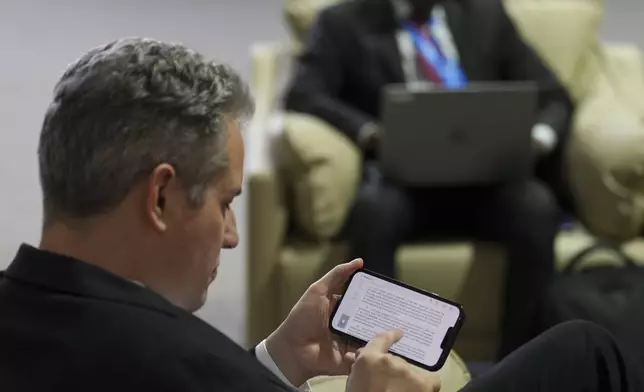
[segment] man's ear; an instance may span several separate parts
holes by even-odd
[[[166,232],[168,223],[167,221],[168,215],[167,210],[168,204],[168,200],[171,189],[176,182],[176,173],[173,167],[168,164],[161,164],[156,167],[149,176],[147,188],[146,207],[145,205],[146,216],[154,228],[159,232]]]

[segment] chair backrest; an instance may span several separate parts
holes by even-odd
[[[596,54],[599,43],[598,38],[598,31],[604,15],[604,0],[505,0],[506,9],[524,38],[540,55],[545,62],[549,65],[568,89],[576,101],[581,101],[586,97],[587,89],[598,71],[596,61],[591,60]]]
[[[566,86],[571,90],[575,98],[582,99],[589,76],[585,56],[594,50],[598,44],[597,34],[604,12],[604,0],[504,0],[505,6],[524,37],[553,69]],[[301,47],[318,12],[328,6],[343,0],[285,0],[284,5],[285,18],[290,29],[295,46]]]
[[[302,46],[315,19],[320,11],[326,7],[344,0],[284,0],[284,16],[291,33],[295,47],[298,48]]]

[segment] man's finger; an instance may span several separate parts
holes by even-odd
[[[329,288],[335,289],[343,286],[351,275],[356,271],[363,267],[363,263],[362,259],[355,259],[348,263],[339,264],[331,270],[319,280],[314,285],[323,284]]]
[[[337,294],[334,294],[331,299],[330,306],[331,309],[334,309],[338,302],[341,300],[342,296]]]
[[[343,349],[342,351],[346,353],[356,353],[362,348],[359,346],[357,346],[353,344],[348,340],[347,339],[339,340],[343,338],[336,338],[336,342],[337,341],[341,344]]]
[[[354,352],[357,354],[358,354],[362,351],[363,347],[357,346],[353,344],[349,343],[348,342],[346,349],[347,352]]]
[[[351,365],[356,362],[357,357],[356,353],[352,352],[348,352],[344,354],[344,361],[350,365]]]
[[[398,329],[385,332],[379,334],[366,345],[361,351],[361,353],[372,352],[383,353],[387,353],[392,345],[401,339],[403,335],[402,331]]]

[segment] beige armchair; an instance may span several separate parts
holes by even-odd
[[[249,131],[248,216],[248,314],[249,344],[257,343],[278,325],[310,283],[347,256],[345,244],[332,240],[345,218],[359,182],[360,160],[355,147],[327,125],[311,117],[280,112],[280,85],[286,78],[291,61],[317,11],[334,0],[286,0],[285,14],[294,36],[294,44],[261,43],[252,47],[253,85],[257,99],[257,113]],[[633,45],[600,45],[597,41],[597,30],[603,14],[603,2],[598,0],[506,0],[507,8],[526,38],[552,67],[569,88],[578,106],[567,164],[570,185],[580,207],[583,221],[592,231],[619,241],[631,240],[642,230],[644,175],[644,86],[643,53]],[[396,262],[402,280],[464,304],[468,319],[456,345],[456,351],[466,360],[492,360],[498,340],[504,254],[502,250],[493,244],[464,242],[411,244],[401,247]],[[560,264],[591,243],[592,238],[580,229],[562,233],[557,240],[556,253]],[[447,390],[456,390],[468,376],[455,355],[447,368],[456,367],[461,374]],[[644,241],[635,241],[626,245],[627,251],[644,260]]]

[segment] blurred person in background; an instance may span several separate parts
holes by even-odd
[[[293,391],[315,375],[348,374],[347,392],[438,392],[441,385],[437,375],[418,369],[386,351],[402,336],[400,331],[382,332],[358,352],[333,337],[328,327],[329,314],[349,277],[364,264],[359,259],[336,267],[310,287],[276,331],[249,353],[193,314],[205,302],[209,285],[216,279],[221,250],[235,247],[239,241],[231,202],[242,191],[244,148],[240,127],[253,110],[249,90],[232,68],[207,61],[203,56],[180,45],[130,37],[90,51],[67,69],[56,87],[42,127],[38,152],[45,219],[39,247],[22,245],[8,269],[0,275],[0,387],[3,392],[48,391],[56,392],[171,391]],[[501,365],[464,388],[469,392],[529,392],[563,390],[570,392],[631,392],[644,390],[640,371],[606,331],[590,323],[576,322],[557,327],[506,359]]]
[[[352,257],[363,257],[368,268],[389,276],[395,276],[395,253],[401,242],[418,238],[475,238],[502,242],[507,250],[506,299],[499,356],[504,356],[537,334],[535,319],[542,292],[554,273],[554,240],[562,219],[560,206],[552,188],[558,188],[559,155],[568,130],[573,107],[568,94],[555,76],[520,36],[499,0],[351,0],[341,2],[321,12],[298,63],[285,103],[287,110],[311,114],[333,125],[361,148],[365,158],[363,183],[350,222],[348,234]],[[537,122],[531,131],[539,175],[525,181],[495,185],[449,188],[416,188],[404,187],[383,176],[377,164],[377,153],[381,132],[379,123],[381,91],[386,85],[421,80],[445,86],[447,79],[417,45],[433,45],[442,57],[460,70],[462,87],[470,82],[535,81],[539,89]],[[430,133],[432,119],[428,117],[427,123]]]

